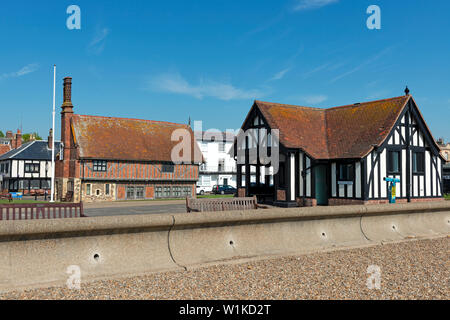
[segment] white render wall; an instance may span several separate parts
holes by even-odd
[[[211,191],[213,186],[217,184],[222,185],[225,179],[228,179],[228,185],[235,187],[237,187],[236,170],[236,162],[228,153],[232,147],[233,143],[232,141],[225,142],[225,147],[224,151],[219,151],[219,141],[203,141],[198,138],[197,142],[206,162],[205,165],[201,166],[199,172],[199,180],[196,185],[204,188],[205,191]],[[218,172],[219,168],[219,162],[222,158],[224,162],[225,173]],[[210,183],[204,183],[202,176],[210,177]]]

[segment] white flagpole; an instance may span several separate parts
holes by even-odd
[[[55,100],[56,80],[56,65],[54,65],[54,75],[53,96],[53,108],[52,117],[53,115],[52,124],[52,163],[51,168],[52,172],[51,177],[51,197],[50,202],[54,202],[55,184],[55,132]]]

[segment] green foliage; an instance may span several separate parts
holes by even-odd
[[[32,134],[33,136],[34,134],[35,140],[41,140],[43,139],[39,136],[39,134],[35,132],[33,133],[27,133],[22,135],[22,138],[23,142],[29,142],[31,138]]]
[[[4,133],[0,130],[0,138],[5,137]]]

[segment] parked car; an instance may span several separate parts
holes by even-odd
[[[198,186],[197,184],[196,189],[196,194],[199,195],[203,195],[207,192],[207,188],[203,186]]]
[[[227,185],[215,185],[213,188],[212,192],[215,194],[235,194],[237,191],[237,189],[231,186]]]

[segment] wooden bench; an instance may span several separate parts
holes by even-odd
[[[0,194],[0,199],[8,199],[10,203],[13,199],[12,200],[12,195],[9,193],[4,193]]]
[[[231,198],[207,199],[186,198],[186,206],[187,212],[200,212],[223,211],[244,210],[261,209],[268,208],[258,204],[256,196],[252,197],[238,198],[239,197]]]

